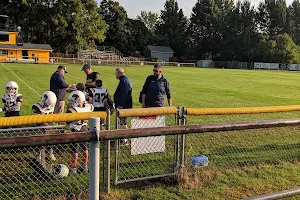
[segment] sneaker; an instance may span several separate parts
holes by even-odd
[[[70,174],[77,174],[77,168],[72,168],[71,166],[70,170]]]
[[[82,169],[84,170],[82,171],[88,173],[88,165],[83,165]]]
[[[128,129],[128,126],[126,125],[120,125],[120,129]]]
[[[40,164],[42,160],[42,157],[40,153],[36,158],[36,159]]]
[[[88,166],[87,165],[83,165],[82,167],[78,169],[78,173],[88,173]]]
[[[49,157],[51,161],[56,161],[56,159],[53,153],[51,153],[50,155],[49,153]]]
[[[100,130],[106,130],[105,125],[103,124],[100,125]]]
[[[125,146],[129,145],[129,143],[128,139],[120,139],[120,145],[124,145]]]

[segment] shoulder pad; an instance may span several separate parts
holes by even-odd
[[[32,109],[33,113],[40,114],[41,114],[41,109],[39,105],[40,104],[34,104],[32,107]]]
[[[22,95],[20,94],[18,94],[17,97],[16,101],[19,102],[23,102],[24,100]]]
[[[91,112],[94,111],[94,107],[91,103],[90,106],[91,107],[90,110]]]
[[[73,108],[69,108],[67,111],[67,113],[77,113],[76,109],[72,107]]]

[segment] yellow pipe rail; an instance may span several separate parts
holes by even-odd
[[[300,105],[292,105],[288,106],[278,106],[258,107],[251,107],[231,108],[186,108],[187,114],[190,115],[220,115],[239,114],[251,114],[266,113],[283,112],[296,111],[300,111]]]
[[[89,112],[87,113],[71,113],[59,114],[39,115],[22,116],[16,117],[4,117],[0,118],[0,126],[4,127],[11,126],[17,126],[33,124],[39,124],[55,122],[67,122],[81,120],[87,120],[91,117],[94,116],[99,117],[103,120],[105,120],[107,116],[105,112]]]
[[[143,117],[157,115],[175,114],[176,114],[177,110],[177,108],[175,107],[155,107],[153,108],[146,108],[128,109],[120,109],[119,112],[119,117]]]

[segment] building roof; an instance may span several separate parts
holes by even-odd
[[[170,53],[174,53],[174,51],[168,46],[159,46],[147,45],[147,46],[151,52],[157,52]]]
[[[27,43],[23,43],[23,45],[18,45],[4,44],[0,44],[0,49],[24,49],[33,50],[31,49],[47,50],[52,51],[52,47],[48,44],[37,44]]]

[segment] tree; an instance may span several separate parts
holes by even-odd
[[[125,10],[122,6],[120,6],[118,2],[110,0],[102,0],[100,6],[100,13],[103,17],[106,22],[109,26],[109,27],[106,33],[106,38],[104,44],[108,46],[113,46],[115,47],[122,52],[126,54],[128,51],[127,47],[128,45],[128,34],[129,36],[128,30],[126,25],[127,21],[127,14]]]
[[[45,43],[49,43],[55,51],[70,53],[68,52],[76,53],[79,47],[83,45],[89,47],[94,46],[94,40],[103,41],[105,37],[104,36],[107,26],[98,12],[98,7],[94,0],[75,0],[71,1],[57,0],[21,0],[23,1],[15,0],[7,0],[3,4],[0,1],[0,12],[9,16],[13,22],[22,27],[23,38],[24,42]]]
[[[288,18],[289,16],[288,24],[289,30],[288,32],[289,34],[293,39],[298,46],[300,43],[300,4],[299,0],[294,0],[291,5],[288,9]]]
[[[264,62],[285,63],[299,63],[300,61],[300,47],[294,43],[292,39],[289,35],[285,33],[286,34],[279,34],[275,36],[272,37],[272,38],[266,35],[260,37],[259,41],[255,47],[251,51],[250,49],[250,53],[256,61]]]
[[[139,21],[141,20],[128,19],[126,24],[128,29],[129,34],[128,38],[128,53],[131,53],[129,54],[134,55],[136,52],[143,53],[146,45],[148,45],[148,42],[151,42],[151,40],[153,36],[152,32],[150,32],[143,22]]]
[[[211,53],[214,55],[218,53],[215,47],[217,43],[219,43],[220,39],[217,25],[219,10],[214,0],[198,0],[192,10],[191,18],[190,19],[191,23],[190,27],[191,33],[191,37],[194,45],[195,59],[202,59],[205,53]]]
[[[96,3],[92,0],[87,0],[83,2],[80,0],[72,0],[74,1],[62,2],[58,1],[54,4],[56,16],[55,22],[55,29],[53,29],[52,36],[53,34],[52,40],[54,44],[58,48],[65,49],[70,52],[76,53],[78,49],[85,48],[92,48],[95,44],[95,40],[103,42],[105,38],[104,35],[107,28],[107,24],[102,19],[101,15],[99,15],[98,10]]]
[[[259,27],[262,32],[267,33],[273,36],[287,32],[287,27],[286,29],[287,23],[287,8],[285,0],[264,0],[266,1],[260,3],[259,6],[258,11],[258,17]]]
[[[156,35],[158,39],[157,44],[162,45],[170,46],[173,50],[174,52],[174,56],[178,57],[178,58],[185,55],[186,43],[187,38],[186,33],[186,31],[188,24],[187,20],[183,13],[182,9],[178,9],[178,4],[176,0],[167,0],[165,3],[164,8],[161,12],[160,18],[155,31]]]
[[[242,2],[238,1],[231,15],[230,22],[231,23],[229,32],[231,36],[227,45],[233,56],[233,59],[241,61],[251,61],[249,54],[249,50],[252,49],[258,40],[257,26],[255,18],[256,17],[256,13],[253,5],[252,7],[250,1],[244,1]]]
[[[154,32],[156,24],[158,23],[158,14],[154,13],[150,11],[146,12],[148,11],[141,11],[140,15],[137,16],[137,19],[144,23],[145,25],[148,29],[149,30],[153,32]]]

